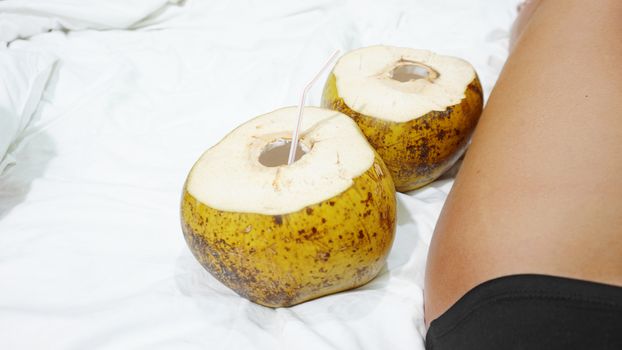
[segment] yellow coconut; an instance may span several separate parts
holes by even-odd
[[[291,130],[296,122],[297,112],[295,107],[287,107],[258,117],[240,126],[203,154],[189,173],[183,192],[181,211],[182,228],[188,245],[196,258],[213,276],[242,296],[254,302],[271,307],[289,306],[322,296],[363,285],[376,276],[383,266],[394,238],[396,209],[394,184],[383,161],[369,144],[355,123],[348,117],[332,110],[309,107],[305,109],[297,160],[289,166],[285,164]]]
[[[482,111],[483,101],[482,88],[474,68],[467,62],[458,58],[434,54],[429,51],[383,46],[373,46],[352,51],[340,58],[329,77],[325,86],[321,106],[339,111],[353,118],[389,168],[398,191],[407,191],[421,187],[435,180],[453,165],[464,153]]]

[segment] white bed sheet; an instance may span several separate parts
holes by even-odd
[[[11,145],[20,143],[18,139],[29,124],[36,111],[42,95],[53,70],[56,58],[38,52],[34,53],[18,50],[6,50],[0,46],[0,174],[2,174],[5,168],[13,164],[14,160],[12,154],[14,150]]]
[[[219,283],[194,260],[183,239],[179,223],[180,190],[190,167],[200,154],[236,126],[254,116],[296,102],[302,87],[334,49],[348,50],[378,43],[424,48],[462,57],[474,63],[488,94],[507,55],[507,32],[515,13],[516,0],[490,0],[290,1],[188,1],[145,20],[138,30],[48,32],[12,42],[9,48],[45,52],[59,59],[33,122],[21,139],[16,165],[0,178],[0,349],[423,349],[425,330],[423,323],[423,279],[427,250],[433,227],[453,180],[446,178],[416,192],[398,195],[398,232],[385,271],[366,286],[288,308],[270,309],[250,303]],[[308,103],[318,105],[322,86],[315,86]]]
[[[2,0],[0,4],[0,42],[8,42],[18,39],[26,39],[34,35],[48,31],[55,30],[114,29],[124,29],[133,28],[140,25],[142,21],[150,19],[169,5],[177,3],[181,0],[134,0],[130,1],[122,0]]]

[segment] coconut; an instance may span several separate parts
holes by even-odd
[[[287,156],[291,141],[291,130],[297,119],[297,108],[287,107],[258,117],[240,126],[203,154],[190,171],[184,187],[181,208],[182,227],[186,241],[195,257],[213,276],[243,297],[260,304],[272,307],[290,306],[318,297],[363,285],[375,277],[382,268],[394,238],[396,209],[394,184],[384,162],[371,146],[352,119],[338,112],[322,108],[306,107],[295,162],[287,166]]]
[[[341,57],[335,66],[326,83],[322,99],[322,106],[339,111],[351,117],[358,125],[389,168],[398,191],[407,191],[421,187],[435,180],[453,165],[463,154],[474,130],[482,110],[483,102],[482,88],[474,68],[467,62],[458,58],[438,55],[429,51],[385,46],[373,46],[352,51]]]

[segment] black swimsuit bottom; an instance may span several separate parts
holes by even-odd
[[[472,289],[447,311],[437,319],[432,322],[426,337],[426,350],[439,350],[538,349],[622,349],[622,288],[609,285],[573,279],[541,275],[512,275],[491,280]]]

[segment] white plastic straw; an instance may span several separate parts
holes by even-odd
[[[290,148],[288,160],[288,165],[291,165],[295,160],[296,149],[297,149],[299,138],[299,132],[302,122],[303,109],[306,99],[307,94],[317,80],[322,74],[332,63],[338,56],[341,50],[336,50],[330,57],[319,72],[316,75],[304,88],[298,108],[298,117],[296,126],[293,132],[291,145]]]

